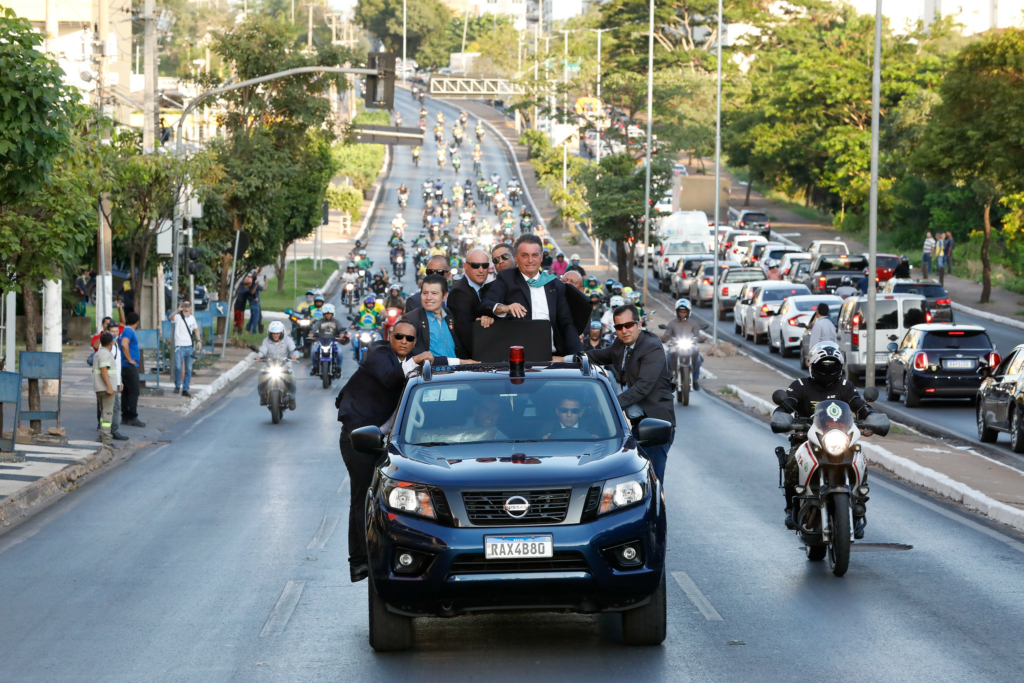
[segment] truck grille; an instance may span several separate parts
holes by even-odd
[[[566,519],[572,489],[552,490],[463,492],[462,496],[470,523],[479,526],[519,526],[560,523]],[[520,496],[529,502],[529,510],[524,516],[516,518],[508,514],[504,509],[505,501],[514,496]]]
[[[564,571],[589,571],[589,566],[583,555],[577,552],[555,552],[552,558],[511,559],[493,560],[486,560],[484,554],[463,554],[456,557],[449,571],[449,575],[466,574],[511,573],[518,573]]]

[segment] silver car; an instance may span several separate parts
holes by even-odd
[[[670,293],[676,297],[690,297],[691,288],[702,265],[710,262],[709,268],[713,267],[714,254],[702,254],[690,255],[681,260],[672,275],[669,286]],[[708,297],[712,295],[712,288],[709,278],[708,287]],[[691,298],[691,303],[697,304],[695,300]]]
[[[804,284],[796,284],[786,281],[774,281],[754,283],[756,291],[749,291],[746,299],[737,304],[737,312],[743,304],[742,329],[742,335],[757,344],[763,343],[766,339],[769,331],[769,321],[776,315],[784,300],[791,297],[811,294]]]

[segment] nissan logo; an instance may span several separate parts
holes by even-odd
[[[504,507],[505,510],[508,515],[515,518],[522,518],[529,512],[530,504],[526,499],[521,496],[513,496],[506,500]]]

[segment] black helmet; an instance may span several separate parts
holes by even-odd
[[[845,359],[842,350],[835,342],[825,341],[817,344],[811,349],[808,362],[809,371],[812,380],[821,385],[829,386],[842,377]]]
[[[900,255],[900,263],[903,264],[909,264],[909,260],[908,256],[904,255]]]

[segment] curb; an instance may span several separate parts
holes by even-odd
[[[115,453],[110,446],[102,446],[81,462],[64,468],[37,481],[8,497],[0,501],[0,526],[7,527],[12,525],[15,520],[29,515],[32,510],[77,487],[77,481],[84,476],[102,467],[114,459]],[[126,458],[133,456],[137,449],[128,448],[118,452]]]
[[[182,410],[182,415],[186,416],[192,413],[213,396],[222,390],[235,379],[252,367],[256,358],[256,352],[250,352],[245,358],[222,374],[207,387],[201,388]]]
[[[869,461],[884,468],[900,478],[931,490],[944,497],[972,508],[995,520],[1024,531],[1024,512],[990,497],[984,493],[952,479],[946,475],[894,454],[883,447],[865,441],[860,443],[864,449],[871,452]],[[737,394],[745,407],[760,415],[769,416],[774,412],[775,405],[734,385],[726,385]]]
[[[971,315],[993,322],[1018,329],[1024,330],[1024,322],[987,312],[961,304],[954,302],[952,304],[953,309]]]

